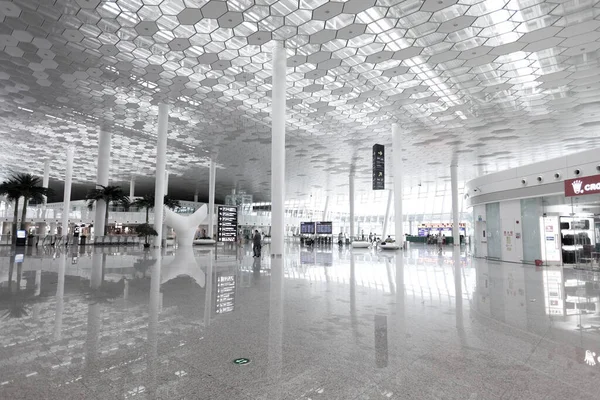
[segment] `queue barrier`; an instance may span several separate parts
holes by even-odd
[[[102,246],[103,245],[113,246],[130,245],[136,245],[141,243],[140,238],[136,236],[113,235],[115,236],[98,236],[94,238],[93,244]]]

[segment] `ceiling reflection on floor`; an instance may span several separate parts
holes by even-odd
[[[329,398],[410,398],[412,389],[416,398],[440,398],[444,378],[462,383],[451,390],[454,399],[478,393],[479,398],[528,395],[532,398],[554,398],[570,391],[574,398],[584,398],[600,386],[577,374],[596,374],[600,364],[598,338],[600,323],[600,274],[596,272],[496,263],[469,257],[466,252],[438,251],[435,247],[415,246],[405,253],[330,247],[307,248],[288,242],[284,260],[271,259],[266,245],[262,258],[253,258],[251,247],[195,247],[164,250],[120,247],[28,248],[15,252],[6,247],[0,249],[0,397],[51,398],[61,397],[132,398]],[[520,386],[495,381],[499,367],[507,380],[521,367],[535,372]],[[542,388],[534,388],[530,381],[542,377],[550,382]],[[560,379],[552,379],[558,364],[569,371]],[[249,357],[249,366],[234,365],[232,359]],[[490,382],[482,387],[479,381],[484,378]],[[424,376],[439,379],[434,384]]]

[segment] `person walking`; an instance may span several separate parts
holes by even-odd
[[[253,243],[254,257],[261,257],[261,235],[258,230],[255,230],[255,233],[253,239]]]

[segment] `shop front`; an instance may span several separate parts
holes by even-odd
[[[572,156],[531,165],[478,178],[467,184],[468,193],[473,197],[470,201],[474,221],[474,256],[502,261],[550,266],[569,266],[577,269],[600,270],[600,174],[600,160],[569,166],[569,162],[578,162],[577,157]],[[535,176],[524,176],[523,171],[535,171]],[[594,154],[584,154],[581,158],[592,157],[598,157]],[[558,170],[555,166],[563,164]]]

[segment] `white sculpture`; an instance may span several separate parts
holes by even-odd
[[[178,244],[181,247],[188,246],[192,246],[195,234],[199,225],[204,222],[207,216],[207,205],[202,205],[195,213],[189,216],[184,216],[177,214],[165,207],[164,212],[164,223],[175,230]]]

